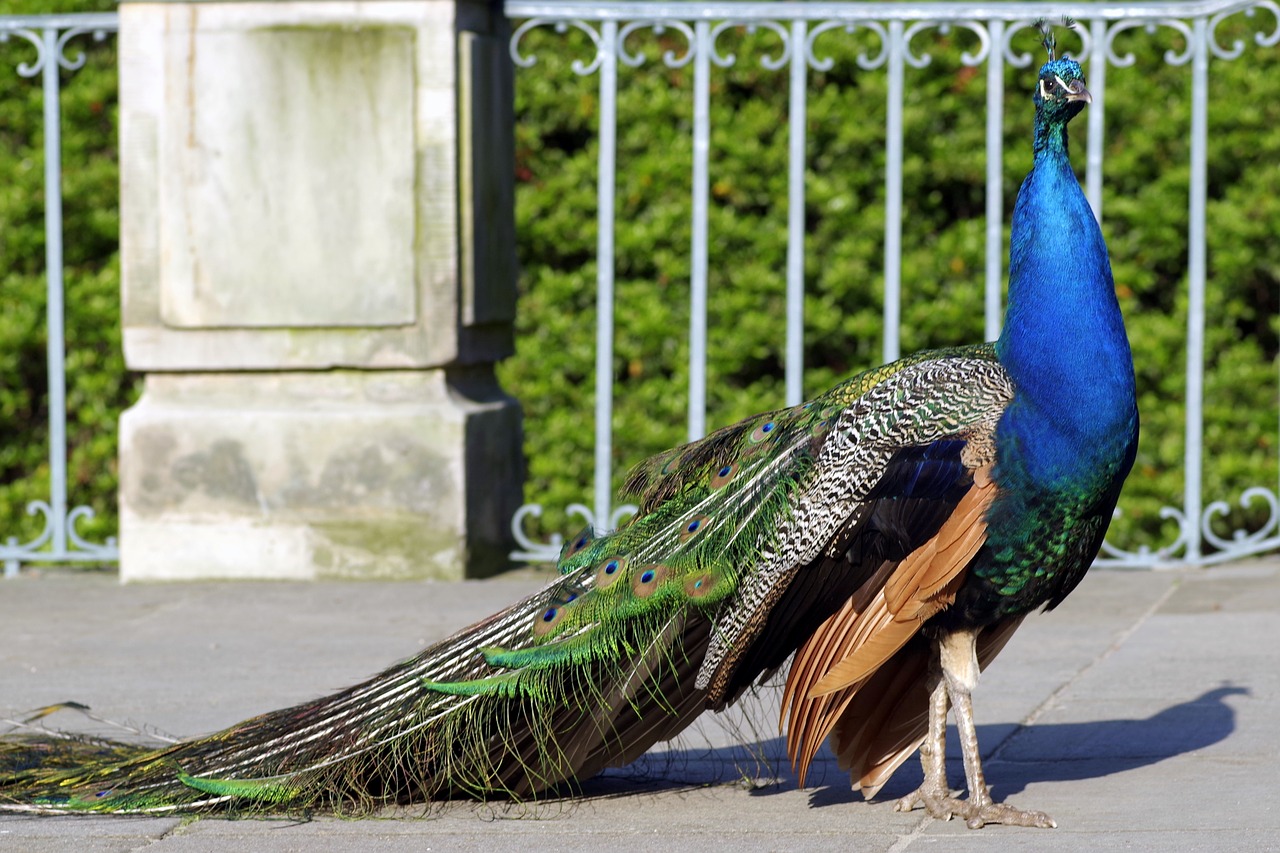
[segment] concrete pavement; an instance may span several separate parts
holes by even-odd
[[[661,747],[637,765],[588,783],[586,800],[516,807],[449,803],[422,820],[417,811],[364,820],[253,820],[0,816],[0,851],[194,851],[608,850],[925,850],[1146,851],[1280,850],[1280,560],[1207,569],[1154,572],[1095,571],[1057,612],[1031,617],[984,677],[974,702],[994,795],[1053,815],[1056,831],[991,826],[978,831],[891,808],[920,778],[914,760],[901,770],[875,802],[865,804],[830,760],[819,761],[807,790],[800,790],[785,764],[768,691],[742,714],[709,717],[675,746]],[[341,688],[533,590],[543,579],[531,573],[468,583],[309,583],[239,582],[120,586],[113,574],[40,572],[0,584],[0,710],[9,719],[54,702],[73,700],[92,706],[93,715],[161,733],[201,735],[251,715]],[[66,710],[49,719],[57,727],[121,734]],[[953,738],[950,778],[958,786],[963,776]]]

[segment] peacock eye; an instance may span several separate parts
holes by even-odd
[[[1043,83],[1043,87],[1045,94],[1051,94],[1057,91],[1058,87],[1058,84],[1056,80],[1045,80]]]

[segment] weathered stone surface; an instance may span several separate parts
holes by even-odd
[[[225,30],[196,30],[187,44],[169,52],[170,99],[182,92],[182,109],[169,107],[160,163],[160,224],[165,251],[160,260],[162,319],[167,326],[199,328],[250,327],[396,326],[412,324],[416,318],[414,239],[413,29],[406,26],[279,25]]]
[[[518,503],[522,473],[517,406],[483,376],[463,376],[450,382],[444,371],[321,374],[205,374],[148,376],[144,397],[121,419],[121,560],[123,580],[217,577],[416,577],[457,578],[491,573],[505,566],[506,525]]]
[[[147,373],[146,393],[121,423],[121,575],[126,580],[213,577],[471,577],[507,566],[510,519],[521,499],[521,414],[492,378],[492,363],[511,353],[515,287],[511,75],[501,3],[485,0],[306,0],[274,2],[203,2],[123,3],[120,10],[123,327],[126,364]]]
[[[123,3],[120,12],[123,324],[126,359],[132,369],[174,371],[433,367],[462,363],[490,363],[511,354],[515,264],[511,194],[511,91],[501,4],[463,0],[304,1],[300,2]]]

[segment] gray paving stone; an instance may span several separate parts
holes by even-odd
[[[191,851],[486,850],[722,850],[931,850],[1139,851],[1280,850],[1280,560],[1244,565],[1153,573],[1095,571],[1059,610],[1031,617],[985,676],[974,699],[989,777],[998,797],[1054,815],[1060,827],[1052,832],[993,826],[980,831],[893,810],[892,802],[919,782],[919,770],[909,762],[873,803],[864,803],[828,756],[819,759],[804,791],[788,768],[777,731],[776,697],[768,691],[731,714],[709,716],[674,744],[660,746],[637,765],[586,783],[587,800],[523,806],[456,804],[362,820],[200,820],[0,816],[0,851],[116,850]],[[211,731],[248,716],[345,686],[539,587],[537,575],[466,583],[205,583],[122,587],[110,576],[49,572],[0,585],[0,711],[10,716],[68,698],[89,704],[96,715],[189,736]],[[62,711],[50,723],[101,731],[103,725]],[[949,770],[954,786],[963,779],[955,758]]]

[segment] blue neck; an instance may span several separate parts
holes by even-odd
[[[1008,307],[1002,333],[995,346],[999,358],[1014,380],[1016,396],[1000,426],[1001,438],[1011,439],[1024,474],[1046,485],[1078,484],[1127,447],[1137,426],[1132,359],[1116,296],[1106,247],[1099,227],[1069,164],[1065,123],[1049,125],[1037,120],[1034,165],[1021,187],[1013,214]]]

